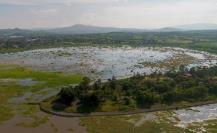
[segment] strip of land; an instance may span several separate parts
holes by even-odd
[[[199,67],[188,69],[181,65],[178,71],[174,70],[170,71],[164,74],[158,73],[154,73],[150,75],[140,75],[138,74],[130,78],[117,80],[113,78],[104,83],[99,80],[92,84],[90,84],[90,79],[85,76],[81,83],[76,86],[67,86],[63,87],[57,95],[50,98],[40,104],[41,110],[45,111],[45,112],[57,115],[64,116],[80,117],[85,116],[102,116],[121,115],[125,115],[148,112],[161,111],[175,109],[186,108],[194,106],[198,106],[215,103],[217,102],[217,77],[217,66],[209,67]]]
[[[214,101],[206,101],[202,102],[194,103],[183,105],[172,106],[160,108],[144,109],[137,110],[133,111],[125,112],[121,111],[117,112],[101,112],[85,113],[71,113],[63,112],[59,112],[52,110],[49,109],[43,106],[43,104],[38,104],[40,108],[40,110],[46,113],[57,116],[64,117],[86,117],[103,116],[109,116],[126,115],[131,115],[143,113],[155,112],[162,111],[175,110],[182,109],[186,109],[192,107],[208,105],[217,103],[217,100],[212,100]]]

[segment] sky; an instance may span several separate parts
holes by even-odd
[[[165,27],[178,25],[182,25],[198,23],[217,23],[217,0],[0,0],[0,28],[48,28],[70,26],[76,24],[81,24],[99,26],[119,27],[126,28],[144,28],[149,29]]]

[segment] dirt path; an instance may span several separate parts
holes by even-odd
[[[211,101],[206,101],[202,102],[192,103],[188,105],[182,106],[184,105],[179,105],[167,107],[162,107],[150,109],[141,109],[133,111],[127,112],[96,112],[86,114],[80,113],[72,113],[60,112],[56,112],[52,110],[50,110],[42,106],[42,104],[38,105],[40,106],[40,110],[46,113],[57,116],[64,117],[86,117],[103,116],[109,116],[126,115],[130,115],[142,113],[154,112],[170,110],[174,110],[188,108],[192,107],[199,106],[207,105],[217,103],[217,100],[213,100]]]

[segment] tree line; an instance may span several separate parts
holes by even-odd
[[[137,74],[130,78],[118,80],[114,77],[110,79],[106,83],[102,83],[100,79],[92,84],[90,78],[84,77],[83,81],[78,85],[74,87],[70,86],[66,87],[63,87],[57,96],[57,99],[53,102],[56,103],[62,104],[67,107],[74,106],[77,112],[84,112],[101,111],[103,107],[107,106],[106,110],[107,109],[115,107],[116,111],[131,110],[141,108],[139,109],[149,108],[156,104],[164,104],[169,105],[180,102],[184,101],[189,102],[201,101],[215,99],[217,98],[217,66],[209,67],[197,67],[188,69],[180,65],[179,70],[180,71],[172,70],[164,74],[158,73],[154,73],[150,75],[143,75]]]

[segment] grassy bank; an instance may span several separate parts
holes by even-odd
[[[31,79],[40,83],[30,87],[28,88],[31,89],[40,89],[54,87],[58,87],[64,85],[71,84],[75,84],[80,82],[82,78],[82,76],[78,74],[69,74],[67,75],[63,73],[59,72],[53,72],[37,71],[33,71],[33,70],[29,68],[25,68],[20,66],[8,65],[0,65],[0,79]]]
[[[70,74],[66,75],[62,73],[54,72],[48,72],[34,71],[29,68],[13,65],[0,65],[0,123],[7,120],[11,118],[18,113],[19,113],[19,110],[16,110],[16,106],[9,102],[11,98],[24,96],[23,95],[24,93],[29,92],[34,92],[36,93],[41,90],[48,88],[52,88],[54,89],[64,85],[72,84],[76,84],[80,82],[82,78],[82,76],[78,74]],[[21,83],[18,82],[21,80],[27,80],[25,79],[30,79],[36,83],[32,85],[19,84]]]

